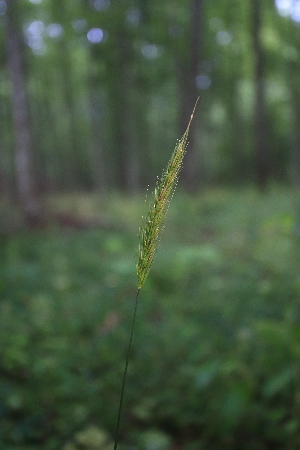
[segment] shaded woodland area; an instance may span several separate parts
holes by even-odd
[[[119,450],[296,450],[300,448],[300,192],[300,0],[0,0],[0,319],[0,449],[8,450],[112,450],[124,363],[132,319],[133,296],[136,291],[135,257],[146,190],[151,191],[187,125],[196,100],[200,96],[189,134],[189,143],[176,193],[170,206],[163,238],[140,298],[119,432]]]
[[[225,1],[186,0],[177,4],[170,0],[162,1],[57,0],[29,1],[7,0],[0,3],[1,37],[2,45],[0,73],[1,117],[1,193],[17,199],[29,216],[39,214],[38,194],[42,192],[79,190],[105,192],[115,190],[132,193],[152,182],[166,161],[176,139],[180,137],[186,125],[195,100],[200,95],[197,117],[191,131],[189,147],[183,174],[183,185],[192,192],[208,184],[226,183],[233,184],[255,183],[262,191],[270,181],[283,182],[299,181],[299,129],[299,51],[298,46],[300,30],[297,22],[290,17],[293,11],[271,0]]]

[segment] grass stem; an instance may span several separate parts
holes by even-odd
[[[121,392],[118,413],[116,429],[114,448],[114,450],[117,450],[119,433],[120,421],[123,403],[125,387],[128,367],[131,350],[133,337],[133,333],[136,319],[137,311],[138,300],[140,289],[139,287],[136,294],[134,312],[131,330],[130,336],[125,365],[123,376]]]
[[[166,215],[170,201],[174,193],[178,179],[186,149],[189,131],[196,107],[199,98],[198,97],[193,110],[187,128],[183,136],[177,143],[170,159],[160,179],[158,179],[154,192],[152,204],[150,206],[148,213],[140,230],[139,241],[139,252],[136,266],[138,282],[138,287],[136,295],[135,306],[130,336],[122,384],[120,400],[117,420],[114,450],[117,450],[119,433],[120,421],[123,403],[127,372],[132,344],[133,334],[136,318],[139,293],[147,277],[157,249],[158,244],[163,228]]]

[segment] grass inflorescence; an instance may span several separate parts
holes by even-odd
[[[136,317],[139,294],[142,287],[148,275],[157,250],[159,240],[163,230],[166,214],[177,184],[180,171],[182,167],[184,156],[186,152],[187,142],[190,127],[199,97],[196,102],[186,130],[182,137],[177,143],[170,159],[160,179],[158,179],[154,192],[152,201],[147,214],[140,230],[139,238],[138,257],[136,267],[137,271],[138,285],[136,296],[133,318],[130,335],[122,383],[119,406],[118,410],[114,450],[117,450],[121,414],[122,410],[128,366]]]
[[[186,130],[182,137],[177,143],[170,159],[160,179],[158,179],[154,192],[152,204],[151,202],[148,213],[140,230],[139,239],[139,247],[137,264],[136,265],[138,281],[138,290],[142,287],[148,275],[157,250],[159,240],[163,231],[166,214],[177,184],[184,157],[186,151],[188,135],[190,127],[198,100],[196,102]]]

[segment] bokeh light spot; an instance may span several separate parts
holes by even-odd
[[[141,19],[141,12],[139,8],[135,7],[131,7],[126,10],[126,16],[125,20],[128,24],[136,26],[140,23]]]
[[[88,41],[94,44],[102,42],[104,35],[103,30],[99,28],[93,28],[89,30],[87,34]]]
[[[205,90],[209,88],[211,84],[211,78],[206,75],[198,75],[196,78],[196,85],[198,89]]]
[[[46,31],[47,35],[52,38],[57,38],[63,34],[63,28],[60,24],[56,23],[53,23],[48,26],[47,25]]]
[[[0,15],[4,15],[5,14],[7,10],[7,6],[6,2],[1,0],[0,3]]]
[[[25,36],[27,43],[27,44],[34,52],[35,53],[40,55],[45,53],[46,49],[43,38],[43,33],[45,29],[45,24],[41,21],[32,21],[25,29]]]
[[[291,16],[294,21],[299,22],[300,22],[300,2],[298,1],[299,2],[294,5],[294,9],[293,12]]]
[[[159,55],[159,51],[157,46],[153,44],[146,44],[142,46],[141,51],[143,56],[148,59],[154,59],[158,57]]]
[[[276,6],[279,14],[283,17],[290,17],[296,22],[300,22],[300,0],[275,0]]]
[[[229,32],[225,30],[217,32],[215,39],[218,44],[224,46],[229,44],[232,40],[232,34]]]
[[[285,17],[289,16],[292,12],[292,4],[291,0],[276,0],[276,4],[278,11],[280,15]]]
[[[108,0],[95,0],[94,3],[94,8],[98,11],[103,11],[109,8],[110,4],[110,1]]]
[[[84,19],[78,19],[74,21],[73,20],[72,24],[74,31],[78,33],[83,32],[85,32],[87,28],[87,21]]]

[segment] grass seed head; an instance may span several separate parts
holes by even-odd
[[[158,178],[151,203],[147,214],[142,224],[139,235],[138,261],[136,265],[138,281],[138,290],[142,287],[148,275],[155,256],[160,238],[164,228],[164,224],[169,205],[178,181],[179,174],[182,167],[184,155],[186,151],[188,135],[190,127],[199,97],[195,105],[186,130],[181,139],[177,143],[170,159],[160,178]]]

